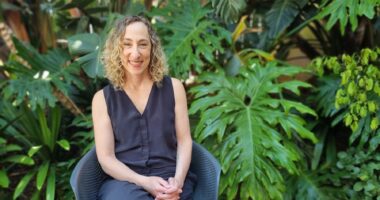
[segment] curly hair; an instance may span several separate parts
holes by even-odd
[[[116,25],[110,32],[104,46],[101,59],[103,64],[104,64],[105,74],[106,77],[116,89],[121,89],[126,82],[125,71],[122,64],[122,58],[121,58],[123,49],[122,42],[125,32],[127,26],[133,23],[137,22],[141,22],[145,24],[148,30],[150,41],[152,46],[151,51],[151,58],[149,63],[148,70],[152,80],[158,85],[163,78],[163,77],[167,72],[166,60],[161,44],[160,40],[150,23],[146,18],[139,16],[127,16],[116,23]]]

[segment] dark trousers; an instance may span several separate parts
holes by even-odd
[[[110,177],[111,178],[106,179],[102,185],[99,191],[98,196],[100,200],[154,200],[154,197],[152,196],[140,186],[134,184],[127,181],[122,181],[116,180]],[[185,181],[184,185],[182,189],[183,191],[180,196],[180,200],[192,200],[192,195],[194,188],[196,179],[188,176]]]

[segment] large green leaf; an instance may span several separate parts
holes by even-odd
[[[246,1],[244,0],[211,0],[213,9],[215,10],[216,14],[220,16],[223,20],[227,22],[236,21],[238,20],[241,14],[246,8]]]
[[[188,78],[190,71],[202,72],[203,67],[208,63],[212,63],[216,64],[214,53],[218,51],[220,53],[224,52],[222,45],[223,38],[230,42],[230,33],[216,23],[217,22],[205,16],[210,12],[210,10],[200,5],[199,2],[193,0],[191,1],[172,1],[168,6],[163,9],[158,9],[151,13],[152,16],[157,15],[161,15],[162,21],[157,20],[156,26],[159,30],[158,31],[166,34],[160,35],[164,42],[164,48],[169,66],[170,72],[175,76],[183,78]]]
[[[366,16],[367,18],[372,19],[375,15],[376,7],[380,5],[380,0],[368,0],[364,1],[360,0],[347,0],[343,1],[331,1],[331,3],[327,4],[318,15],[317,18],[321,19],[325,17],[330,16],[327,22],[326,27],[329,31],[335,23],[336,24],[339,19],[340,25],[340,29],[342,36],[345,32],[345,29],[348,22],[349,21],[351,25],[351,30],[353,31],[357,29],[358,23],[358,17],[362,16]]]
[[[239,74],[235,77],[227,77],[223,72],[202,74],[199,79],[203,84],[193,87],[190,91],[194,94],[196,99],[192,104],[190,110],[191,114],[200,112],[200,120],[195,131],[195,137],[199,142],[215,136],[220,144],[212,145],[221,162],[223,173],[221,184],[221,191],[230,199],[234,199],[238,195],[242,199],[280,199],[285,189],[285,183],[280,169],[284,169],[293,174],[298,173],[297,162],[300,158],[300,154],[291,142],[292,135],[297,134],[301,137],[317,142],[316,136],[305,127],[305,122],[298,113],[317,115],[312,109],[300,103],[285,99],[272,98],[281,94],[282,89],[290,88],[297,93],[296,87],[310,86],[299,81],[292,81],[288,84],[282,83],[276,83],[277,78],[282,75],[292,76],[305,70],[297,67],[284,66],[280,67],[274,61],[262,66],[259,61],[253,60],[249,66],[242,68]],[[236,193],[240,185],[240,194]]]
[[[276,38],[291,24],[302,9],[308,2],[307,0],[276,0],[271,9],[266,15],[265,21],[269,27],[269,37],[272,38]]]
[[[44,107],[48,104],[49,106],[53,106],[57,100],[53,93],[53,86],[57,87],[62,92],[67,95],[68,91],[72,84],[74,84],[80,88],[83,87],[82,81],[78,78],[79,70],[79,66],[75,64],[69,64],[71,59],[68,53],[61,49],[53,49],[45,54],[41,54],[35,49],[29,45],[27,45],[16,39],[14,39],[15,46],[17,50],[17,55],[23,59],[28,64],[25,67],[25,62],[21,62],[20,59],[10,59],[8,62],[9,70],[12,74],[11,79],[6,83],[8,83],[4,88],[4,97],[8,99],[14,96],[15,100],[15,106],[28,99],[32,109],[36,109],[37,105]]]
[[[74,35],[68,38],[68,44],[69,50],[71,54],[76,56],[80,56],[75,63],[79,64],[88,76],[92,78],[100,77],[104,77],[104,67],[100,60],[101,53],[101,49],[103,46],[107,36],[107,34],[118,18],[119,20],[122,16],[119,14],[111,14],[107,17],[107,21],[105,26],[100,33],[82,33]]]
[[[100,49],[100,38],[98,34],[94,33],[81,33],[83,34],[79,34],[69,37],[68,40],[68,44],[69,50],[71,54],[85,54]]]
[[[87,33],[79,34],[68,38],[68,43],[69,49],[71,54],[76,55],[81,55],[86,54],[77,60],[78,62],[89,77],[94,78],[98,76],[103,76],[103,66],[99,59],[101,44],[102,46],[101,39],[98,34],[94,33],[91,34]]]

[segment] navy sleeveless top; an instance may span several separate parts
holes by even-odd
[[[117,159],[124,163],[130,168],[136,172],[144,175],[157,174],[169,174],[174,177],[176,164],[177,143],[175,125],[175,103],[173,87],[170,77],[165,76],[159,85],[154,83],[150,92],[147,104],[142,114],[137,109],[124,90],[117,90],[110,84],[103,89],[108,111],[112,126],[115,142],[115,152]]]

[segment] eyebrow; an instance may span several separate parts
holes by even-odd
[[[138,40],[138,42],[149,42],[149,40],[145,39],[142,39]],[[132,41],[132,39],[126,38],[124,38],[124,41]]]

